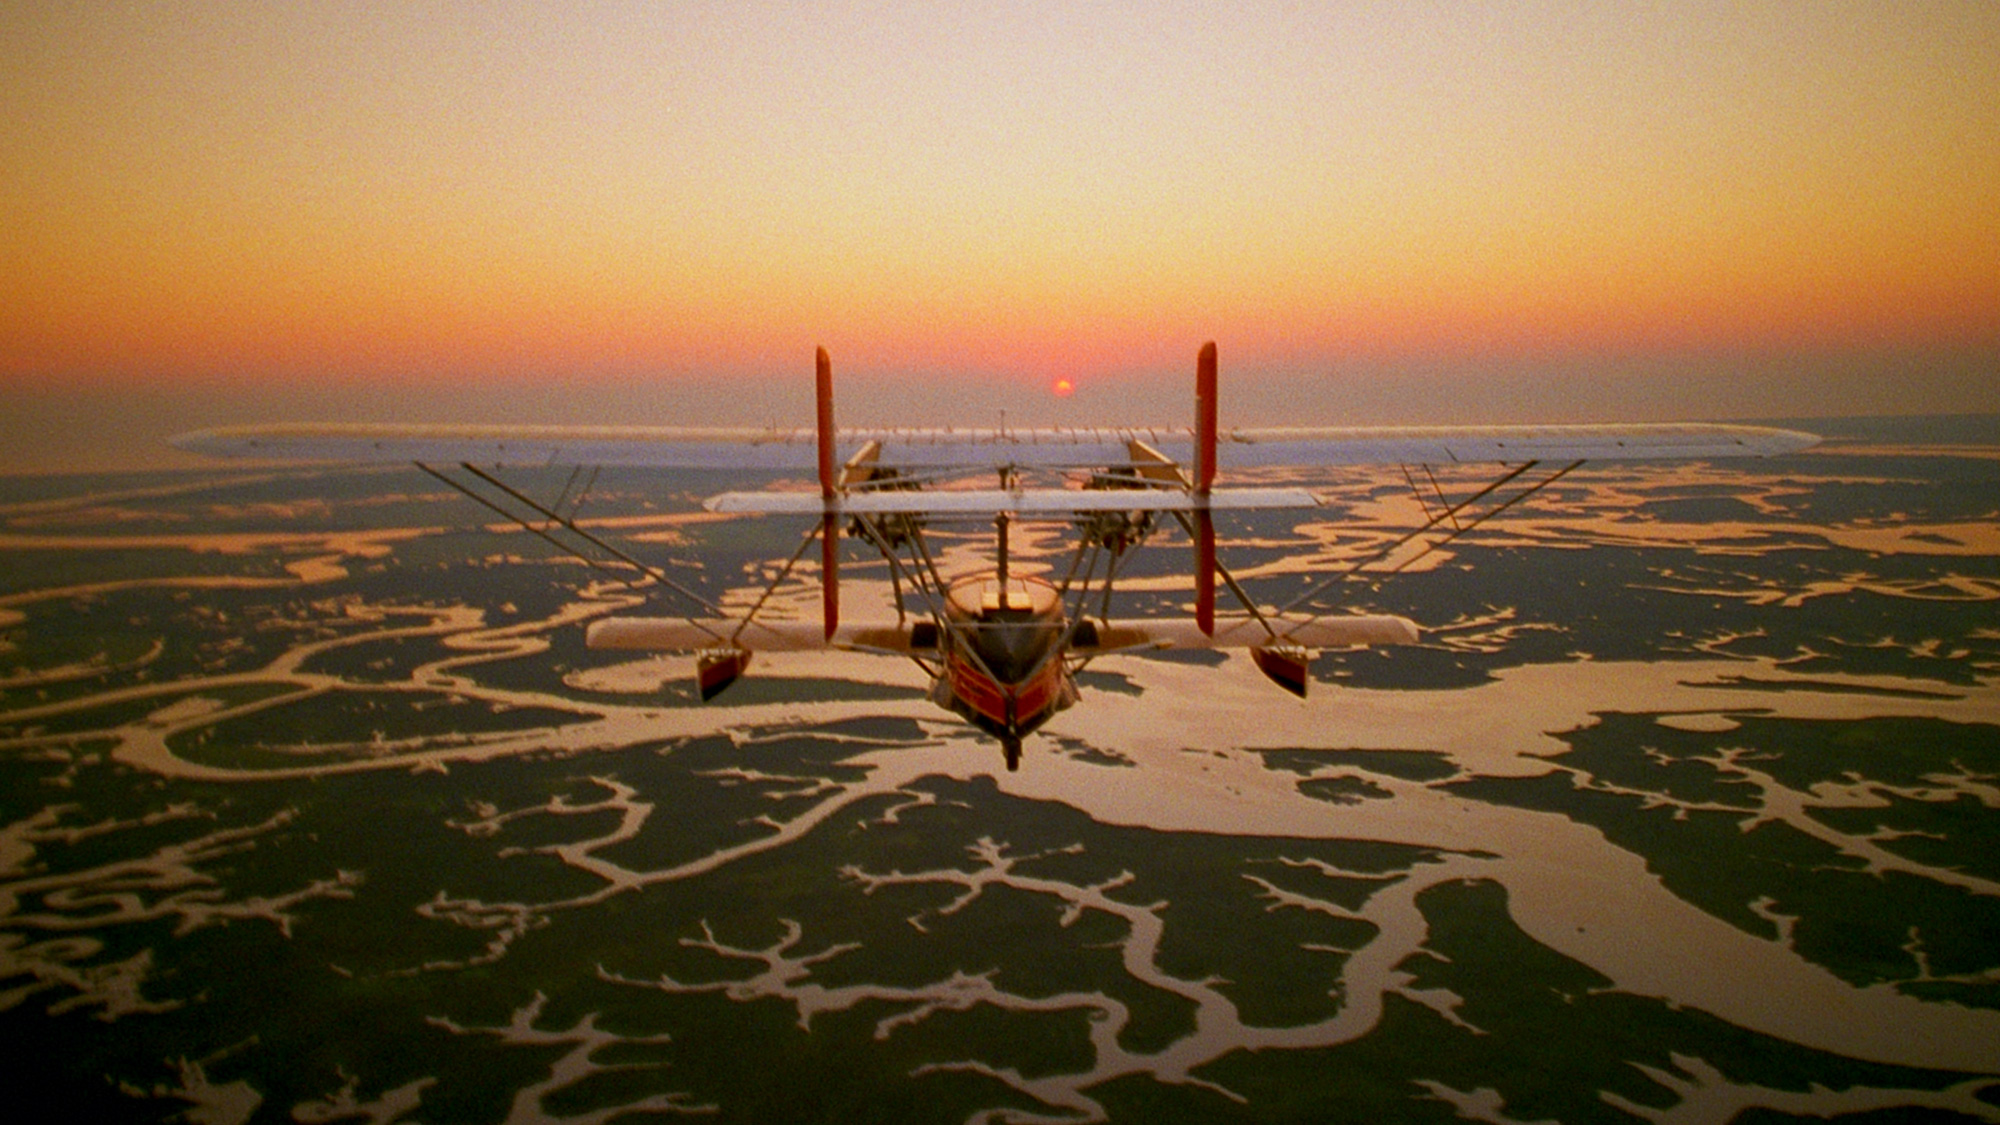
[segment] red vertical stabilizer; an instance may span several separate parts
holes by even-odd
[[[823,610],[825,636],[829,641],[838,628],[838,549],[840,522],[832,507],[837,491],[835,433],[832,397],[831,357],[823,346],[816,351],[816,397],[818,472],[823,498],[828,504],[821,526]]]
[[[823,498],[832,499],[836,490],[836,458],[830,357],[825,348],[819,347],[816,354],[816,392],[818,459],[818,474]]]
[[[821,532],[822,542],[822,570],[823,612],[825,637],[830,641],[838,628],[839,616],[838,581],[838,549],[840,529],[838,516],[830,512],[823,517]]]
[[[1197,625],[1204,635],[1213,636],[1216,598],[1216,559],[1214,526],[1211,512],[1205,507],[1192,511],[1195,545],[1195,616]]]
[[[1204,499],[1210,493],[1216,472],[1218,434],[1217,429],[1217,354],[1215,342],[1203,344],[1198,356],[1197,372],[1193,492]],[[1205,635],[1213,636],[1214,627],[1216,572],[1214,525],[1210,511],[1204,506],[1193,511],[1195,539],[1195,613],[1197,625]]]
[[[1210,493],[1216,473],[1218,435],[1217,414],[1217,352],[1215,343],[1211,341],[1203,345],[1198,356],[1196,398],[1195,441],[1195,476],[1194,487],[1197,494],[1204,495]]]

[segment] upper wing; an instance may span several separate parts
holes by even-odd
[[[173,437],[175,447],[207,455],[287,461],[471,463],[489,465],[595,465],[812,471],[817,461],[816,434],[811,429],[608,426],[480,426],[302,424],[211,429]],[[1816,445],[1816,435],[1767,427],[1689,423],[1683,424],[1408,427],[1244,428],[1219,432],[1218,461],[1222,468],[1605,459],[1703,458],[1776,455]],[[1133,462],[1133,443],[1143,443],[1181,464],[1192,463],[1194,439],[1187,428],[1000,429],[842,429],[835,440],[842,461],[870,442],[880,442],[878,464],[912,468],[1093,467]]]
[[[177,448],[211,456],[283,461],[465,463],[514,466],[571,465],[746,469],[811,469],[816,461],[816,437],[812,430],[765,428],[706,428],[698,427],[364,424],[285,424],[218,428],[187,433],[168,439]]]
[[[1219,462],[1236,467],[1493,462],[1515,463],[1533,460],[1676,459],[1774,455],[1801,451],[1820,442],[1814,434],[1766,427],[1707,423],[1554,425],[1240,429],[1220,435]]]
[[[1185,491],[1160,489],[1090,489],[926,490],[850,492],[825,501],[818,493],[761,491],[724,493],[704,501],[706,510],[723,513],[884,515],[898,513],[952,516],[988,516],[1004,512],[1027,516],[1078,516],[1096,512],[1292,509],[1311,509],[1320,505],[1310,492],[1296,488],[1250,488],[1217,490],[1207,497],[1197,497]]]

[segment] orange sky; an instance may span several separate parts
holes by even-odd
[[[1753,384],[1774,361],[1792,390],[1691,406],[1687,415],[1740,414],[1814,385],[1799,365],[1813,357],[1896,356],[1905,410],[2000,410],[2000,3],[1003,4],[976,15],[936,4],[113,4],[27,1],[0,11],[1,395],[61,387],[266,396],[305,386],[323,407],[370,388],[797,379],[817,343],[866,379],[1077,381],[1082,404],[1091,385],[1184,366],[1201,339],[1217,338],[1239,383],[1334,380],[1357,368],[1409,382],[1412,422],[1432,392],[1534,367],[1576,378],[1697,357]],[[1808,413],[1838,413],[1845,384],[1832,383]]]

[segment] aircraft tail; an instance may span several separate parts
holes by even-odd
[[[1202,346],[1198,355],[1195,405],[1194,494],[1204,500],[1210,495],[1216,471],[1217,449],[1217,352],[1215,342],[1209,341]],[[1195,552],[1195,618],[1203,633],[1212,636],[1214,629],[1216,582],[1215,536],[1212,515],[1206,503],[1201,503],[1191,515]]]
[[[829,641],[838,629],[838,565],[840,521],[832,509],[837,494],[835,432],[832,398],[832,380],[830,358],[824,346],[816,350],[817,465],[823,500],[827,507],[821,526],[822,550],[822,590],[824,635]]]

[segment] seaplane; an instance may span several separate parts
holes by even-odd
[[[1418,642],[1418,625],[1404,617],[1325,610],[1318,600],[1334,584],[1374,568],[1399,569],[1555,483],[1590,459],[1704,459],[1785,454],[1811,447],[1818,437],[1790,430],[1718,423],[1529,426],[1221,428],[1218,424],[1217,349],[1211,341],[1197,352],[1193,424],[1178,427],[983,429],[835,427],[832,366],[824,347],[816,355],[816,424],[810,428],[292,424],[221,428],[179,435],[170,444],[195,453],[268,462],[406,462],[585,562],[687,599],[695,609],[672,617],[607,616],[586,626],[590,648],[691,653],[700,697],[710,701],[745,674],[755,652],[828,648],[909,658],[925,671],[932,701],[999,741],[1008,771],[1020,767],[1024,739],[1079,700],[1076,673],[1101,656],[1175,649],[1239,649],[1278,687],[1303,698],[1314,658],[1324,650]],[[734,614],[575,520],[576,504],[541,502],[502,478],[502,469],[569,467],[565,497],[580,496],[576,474],[612,466],[810,474],[817,488],[726,492],[704,501],[709,511],[799,519],[805,528],[798,548],[743,613]],[[1368,465],[1401,466],[1426,515],[1417,528],[1344,566],[1285,606],[1259,605],[1217,556],[1217,513],[1318,508],[1314,493],[1299,487],[1230,487],[1229,472]],[[1129,559],[1164,533],[1192,549],[1192,606],[1183,617],[1113,617],[1113,588]],[[886,561],[895,617],[871,622],[842,621],[840,572],[849,547]],[[1067,564],[1028,574],[1010,558],[1010,533],[1023,521],[1067,527]],[[948,573],[928,539],[936,529],[991,526],[992,560],[966,573]],[[787,619],[767,612],[776,591],[796,573],[810,580],[815,542],[820,620]],[[1489,465],[1493,478],[1462,496],[1446,497],[1433,466]],[[1235,606],[1218,612],[1221,589]]]

